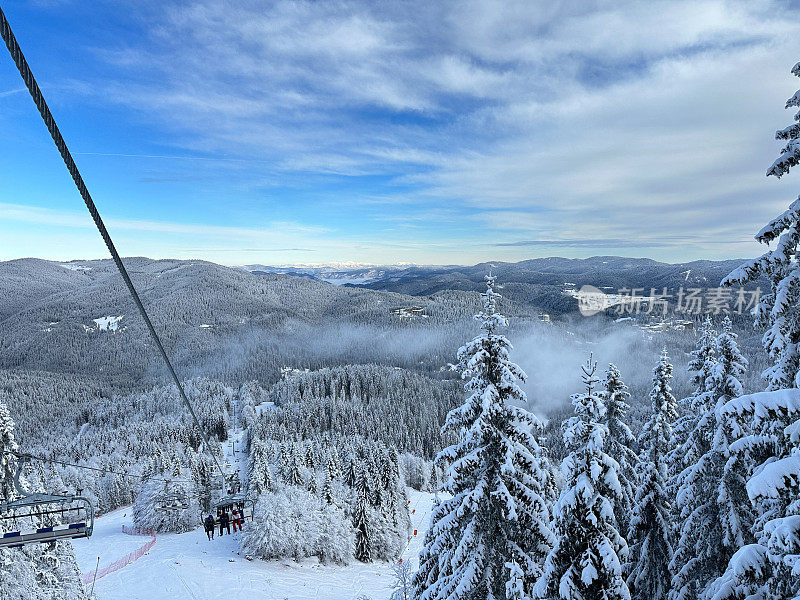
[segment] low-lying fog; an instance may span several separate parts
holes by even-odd
[[[281,366],[312,369],[349,364],[375,363],[411,369],[436,377],[453,377],[447,366],[455,361],[457,349],[480,332],[479,322],[464,320],[444,326],[430,327],[420,323],[388,328],[369,325],[353,325],[334,323],[323,327],[291,322],[279,334],[250,330],[225,339],[212,359],[184,356],[182,361],[191,375],[203,375],[236,381],[256,378],[266,383],[277,378]],[[528,396],[530,409],[544,417],[569,407],[570,395],[583,391],[580,366],[591,356],[597,363],[597,377],[601,380],[609,362],[617,365],[633,396],[634,413],[649,409],[648,397],[653,369],[663,348],[667,349],[674,366],[673,390],[678,399],[689,395],[692,388],[686,365],[699,333],[695,330],[653,332],[643,330],[629,322],[618,323],[604,317],[576,318],[565,322],[511,321],[512,326],[505,332],[514,347],[512,357],[527,372],[528,380],[523,386]],[[748,330],[749,341],[756,340],[756,346],[741,348],[752,363],[754,358],[760,363],[751,367],[744,382],[746,391],[762,390],[758,375],[763,352],[757,347],[757,338]]]

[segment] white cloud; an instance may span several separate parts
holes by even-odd
[[[420,263],[426,261],[431,251],[451,262],[463,257],[463,248],[459,242],[441,242],[431,239],[409,240],[407,227],[388,228],[367,241],[358,236],[334,235],[334,231],[318,226],[285,221],[272,221],[247,227],[231,227],[179,222],[159,222],[111,217],[104,220],[122,256],[142,255],[154,258],[202,258],[229,265],[238,265],[256,262],[285,264],[287,254],[291,254],[294,262],[312,262],[329,261],[341,256],[353,256],[357,261],[390,264],[393,256],[400,254]],[[4,242],[0,248],[0,260],[42,255],[42,249],[47,247],[47,259],[60,260],[106,258],[107,251],[88,213],[0,202],[0,238]],[[20,223],[36,227],[19,227]]]
[[[142,4],[142,19],[152,12],[152,36],[138,44],[101,53],[120,69],[120,79],[101,90],[116,100],[158,115],[173,145],[262,162],[262,173],[313,173],[327,175],[393,175],[395,183],[413,187],[405,196],[464,210],[426,213],[444,225],[482,223],[514,241],[572,239],[640,240],[644,248],[663,241],[662,257],[688,258],[677,253],[741,253],[742,241],[789,201],[792,192],[764,180],[763,174],[777,148],[770,134],[788,120],[781,103],[797,87],[789,76],[800,31],[796,13],[775,2],[696,1],[561,3],[497,0],[434,3],[310,2],[238,3],[204,0],[187,5]],[[364,193],[364,202],[378,202],[384,190]],[[696,243],[668,244],[669,233]]]

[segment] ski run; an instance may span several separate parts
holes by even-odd
[[[135,562],[97,581],[94,587],[97,600],[147,600],[161,598],[180,600],[262,600],[357,600],[361,598],[386,599],[391,596],[395,581],[390,562],[364,563],[355,562],[345,566],[319,564],[317,559],[268,561],[248,560],[240,553],[239,544],[241,534],[226,535],[209,541],[200,526],[192,531],[180,534],[158,534],[156,542],[150,551]],[[122,525],[133,526],[130,506],[113,511],[98,519],[93,536],[84,542],[74,544],[80,572],[91,577],[99,557],[100,568],[135,550],[147,541],[148,537],[132,536],[122,533]],[[411,521],[418,534],[411,538],[401,557],[415,571],[433,503],[433,494],[409,490]]]

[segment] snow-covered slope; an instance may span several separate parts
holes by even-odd
[[[201,528],[188,533],[159,535],[150,552],[131,564],[97,581],[94,589],[98,600],[156,600],[160,599],[191,600],[262,600],[266,598],[301,600],[354,600],[365,597],[375,600],[388,600],[394,583],[390,563],[363,564],[356,561],[346,566],[320,565],[315,559],[297,563],[291,560],[273,561],[247,560],[238,553],[238,534],[208,541]],[[100,568],[120,558],[143,544],[146,538],[125,535],[120,532],[123,524],[132,525],[131,508],[122,508],[98,519],[94,535],[90,539],[73,542],[82,573],[93,573],[99,556]],[[417,559],[433,505],[433,495],[409,489],[412,526],[417,530],[401,558],[415,570],[418,565]]]

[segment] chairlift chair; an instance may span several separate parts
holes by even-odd
[[[166,493],[170,483],[170,480],[165,480],[164,493],[156,500],[156,509],[165,511],[178,510],[184,510],[190,507],[189,502],[185,494],[179,493]]]
[[[19,548],[30,543],[47,543],[67,539],[87,538],[92,535],[95,515],[94,507],[89,499],[79,495],[61,495],[31,492],[25,489],[20,480],[23,463],[29,461],[26,456],[18,456],[16,471],[13,477],[14,486],[20,498],[0,502],[0,548]],[[27,518],[33,519],[41,516],[58,514],[63,518],[78,513],[73,522],[30,530],[17,530],[17,521]],[[8,523],[14,528],[10,531],[6,530]]]
[[[164,497],[160,499],[156,507],[157,510],[162,510],[166,511],[173,510],[184,510],[189,508],[189,504],[185,498],[180,496],[173,496],[171,497]]]
[[[240,512],[242,521],[249,520],[253,521],[254,515],[254,507],[255,501],[242,493],[227,495],[212,503],[212,509],[216,511],[224,510],[229,513],[233,508],[237,508]]]

